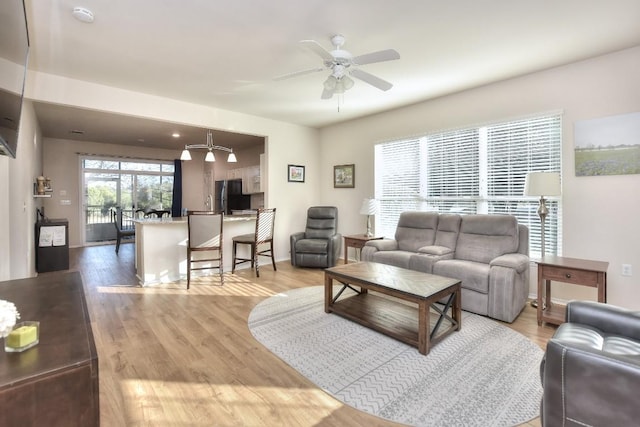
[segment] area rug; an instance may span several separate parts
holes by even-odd
[[[538,346],[522,335],[496,321],[463,311],[462,328],[433,347],[428,355],[422,355],[414,348],[333,314],[324,313],[324,291],[322,285],[291,290],[264,300],[253,309],[249,317],[249,328],[254,337],[268,349],[319,387],[344,403],[357,409],[395,422],[418,426],[512,426],[526,422],[538,416],[542,391],[539,378],[539,365],[544,353]]]

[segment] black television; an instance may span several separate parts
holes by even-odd
[[[15,158],[17,150],[18,135],[26,75],[29,45],[29,41],[24,0],[0,0],[0,154]]]

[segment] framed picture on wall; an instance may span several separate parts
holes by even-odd
[[[346,164],[344,165],[338,165],[334,166],[334,188],[355,188],[355,164]]]
[[[297,165],[293,165],[289,164],[288,167],[288,182],[304,182],[305,178],[305,166]]]

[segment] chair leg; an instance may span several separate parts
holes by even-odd
[[[236,273],[235,272],[236,262],[236,252],[237,242],[234,241],[233,243],[232,250],[232,274]]]
[[[190,289],[190,285],[191,269],[191,263],[189,258],[187,261],[187,289]]]
[[[121,237],[118,233],[117,238],[115,251],[117,255],[119,252],[120,245],[121,241]]]
[[[274,271],[277,271],[274,254],[273,245],[273,239],[270,243],[270,251],[272,263]]]
[[[253,244],[252,246],[251,244],[251,257],[252,261],[251,262],[251,266],[253,269],[254,265],[254,261],[255,263],[255,267],[256,277],[260,277],[259,274],[259,261],[258,250],[258,246],[257,244]]]

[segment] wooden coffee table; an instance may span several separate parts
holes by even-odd
[[[377,263],[361,262],[325,269],[325,313],[334,313],[413,346],[417,347],[420,353],[426,355],[434,345],[454,331],[461,330],[461,295],[460,280],[420,272]],[[333,282],[334,278],[343,285],[340,291],[333,295]],[[357,293],[340,299],[347,287]],[[447,300],[444,305],[435,303],[443,299]]]

